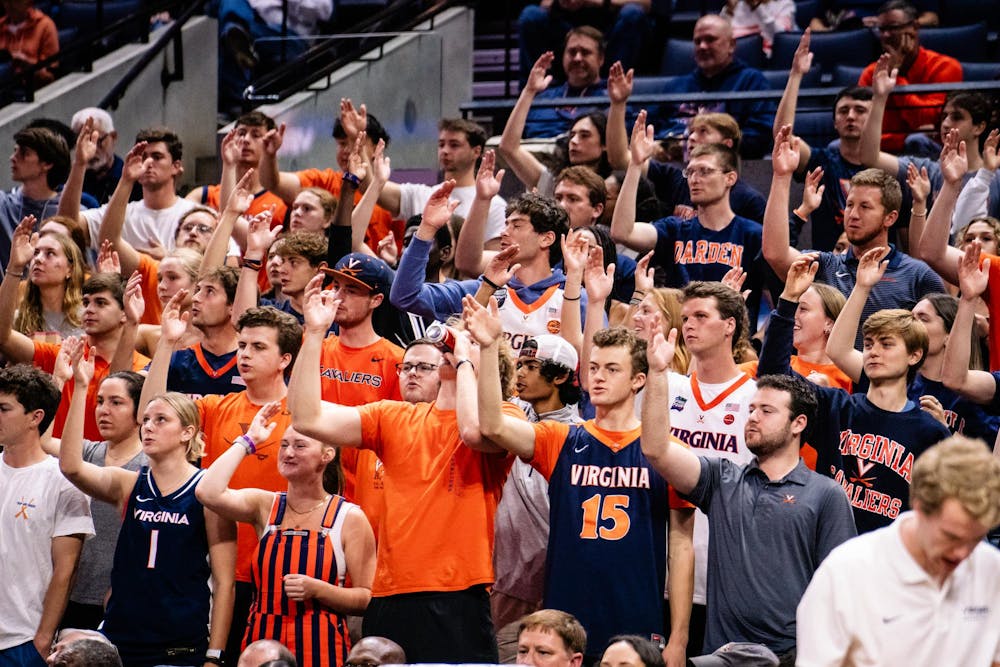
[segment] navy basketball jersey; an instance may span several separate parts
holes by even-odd
[[[195,498],[195,488],[204,474],[203,470],[196,471],[188,481],[170,495],[163,496],[159,491],[148,467],[143,467],[127,503],[115,553],[111,577],[111,594],[102,631],[119,648],[125,664],[131,667],[163,664],[178,665],[202,665],[207,647],[210,602],[208,548],[203,505]]]
[[[585,627],[592,653],[600,654],[610,636],[623,633],[639,634],[648,637],[662,632],[662,594],[665,576],[666,526],[668,514],[668,486],[643,456],[639,439],[640,429],[620,433],[601,430],[591,421],[574,426],[547,421],[536,424],[536,450],[532,464],[549,480],[550,526],[543,607],[560,609],[575,615]]]
[[[194,400],[209,395],[224,395],[243,390],[246,386],[237,369],[236,349],[218,356],[204,350],[200,342],[190,347],[175,351],[171,358],[167,381],[167,389],[185,394]]]

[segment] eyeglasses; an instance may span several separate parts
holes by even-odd
[[[422,362],[420,363],[400,363],[396,364],[397,372],[401,375],[414,372],[421,375],[430,373],[438,369],[440,365]]]
[[[189,233],[192,231],[196,231],[201,234],[209,234],[213,232],[214,228],[206,224],[186,224],[180,228],[181,232]]]
[[[684,179],[689,180],[696,175],[700,179],[708,178],[708,177],[717,172],[724,172],[724,170],[720,168],[701,167],[696,169],[695,168],[687,167],[681,172]]]

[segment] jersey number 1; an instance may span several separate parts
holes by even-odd
[[[147,569],[154,569],[157,553],[158,537],[159,529],[153,529],[150,534],[150,546],[147,564]]]
[[[580,535],[581,539],[594,539],[619,540],[626,536],[630,528],[630,518],[627,512],[630,498],[626,495],[613,495],[603,496],[596,494],[582,503],[583,515],[583,525]],[[598,526],[598,520],[611,522],[611,527]]]

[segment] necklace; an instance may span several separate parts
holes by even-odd
[[[295,509],[291,504],[286,497],[286,504],[289,510],[298,515],[306,515],[310,514],[320,507],[329,500],[330,496],[327,495],[315,505],[310,509],[306,511],[300,511]]]

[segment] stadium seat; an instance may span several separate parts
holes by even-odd
[[[984,21],[994,30],[1000,27],[1000,11],[998,11],[996,3],[988,0],[948,0],[941,3],[940,11],[941,25],[946,26],[961,26],[980,21]]]
[[[962,62],[963,78],[964,81],[990,81],[1000,79],[1000,63],[996,62]]]
[[[842,88],[844,87],[856,85],[865,67],[858,67],[843,65],[838,65],[835,69],[831,84]]]
[[[693,57],[694,46],[690,39],[669,39],[664,50],[660,74],[667,76],[689,74],[695,67]],[[736,39],[735,56],[745,62],[748,66],[760,69],[764,66],[763,41],[760,35],[749,35]]]
[[[802,30],[808,28],[812,19],[818,16],[821,11],[821,4],[819,0],[803,0],[796,2],[796,12],[795,17],[798,27]]]
[[[143,0],[119,0],[121,1],[105,2],[103,6],[103,25],[107,26],[115,22],[128,17],[134,18],[127,30],[108,41],[107,47],[116,46],[131,40],[139,39],[148,33],[148,16],[143,10]],[[96,6],[93,2],[77,1],[69,1],[61,4],[53,17],[60,29],[76,28],[80,36],[92,35],[98,31]]]
[[[833,125],[832,113],[828,110],[820,111],[796,111],[794,125],[794,133],[812,146],[825,146],[831,141],[837,138]]]
[[[787,84],[788,74],[788,70],[763,70],[764,79],[767,79],[772,89],[779,90],[783,90]],[[803,78],[799,88],[805,88],[818,87],[822,85],[822,74],[819,68],[812,68]]]
[[[989,60],[989,45],[987,39],[987,27],[985,23],[978,23],[969,25],[935,28],[921,28],[919,32],[920,44],[930,50],[948,55],[961,61],[982,62]]]
[[[841,32],[812,33],[810,47],[814,55],[813,66],[827,72],[833,71],[834,67],[841,64],[863,66],[875,60],[877,40],[868,29]],[[789,69],[802,34],[801,32],[784,32],[775,34],[770,69]]]
[[[663,76],[661,77],[635,77],[633,81],[633,86],[632,95],[649,95],[662,93],[667,85],[677,77]]]

